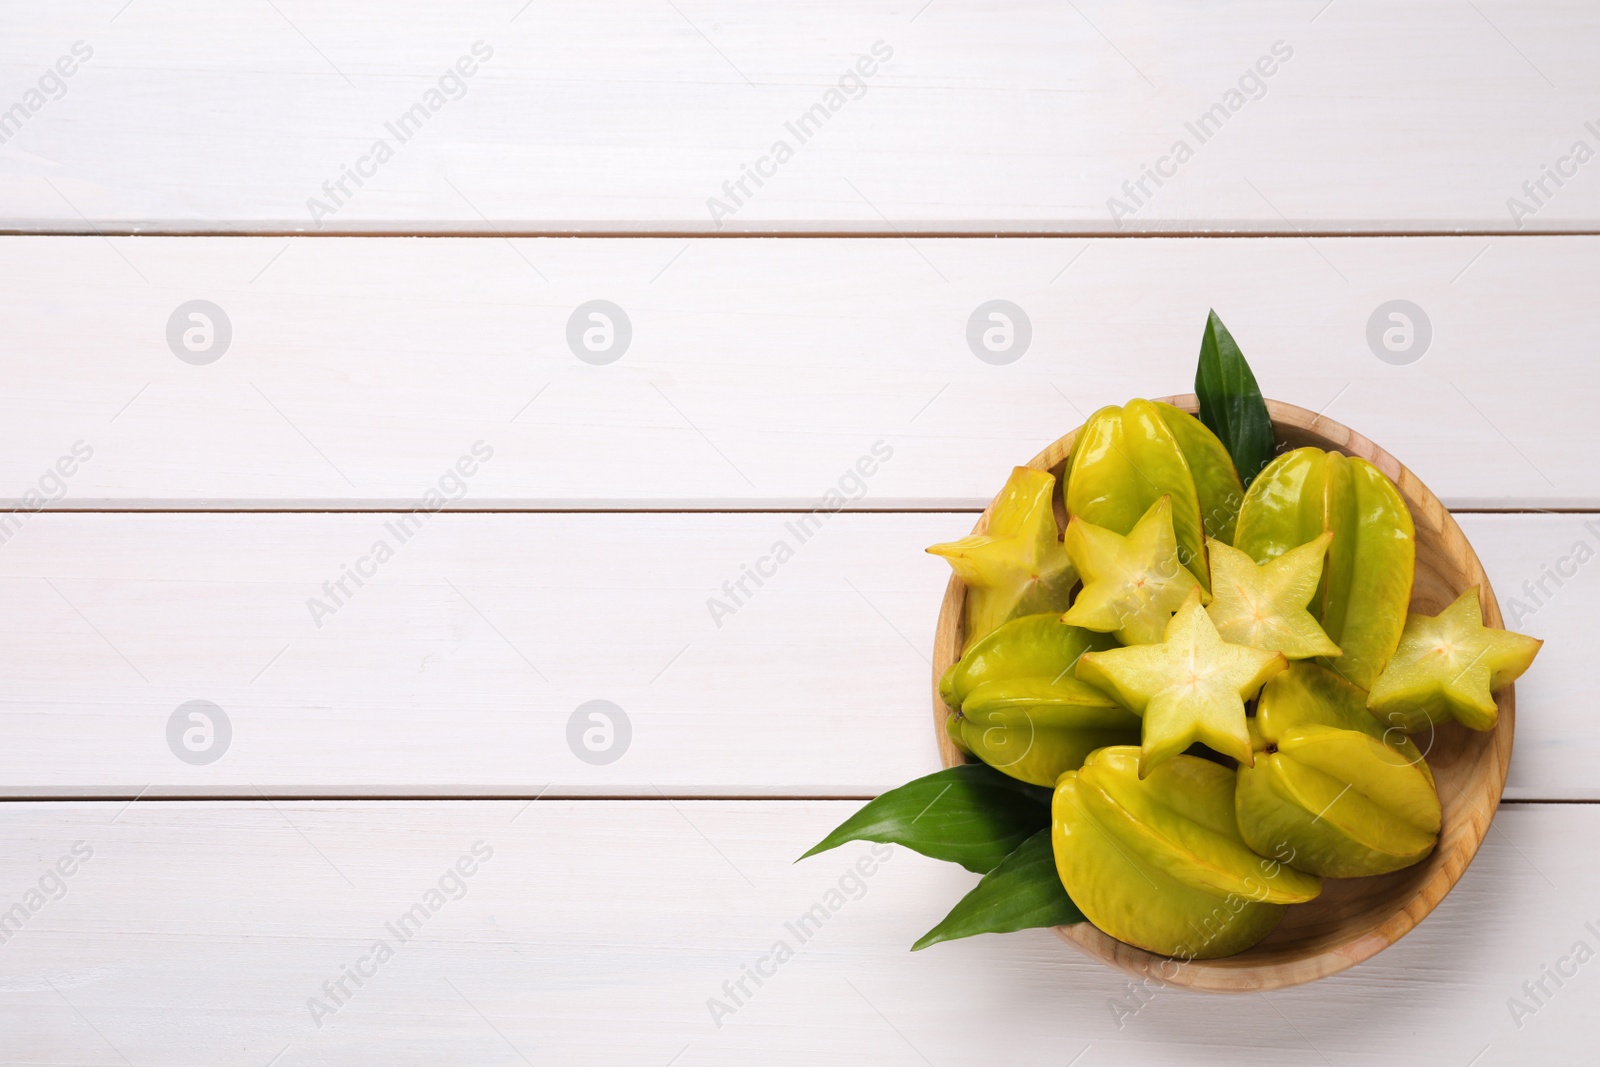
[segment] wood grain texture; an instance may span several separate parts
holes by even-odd
[[[924,716],[935,616],[949,568],[921,550],[970,530],[973,514],[836,514],[801,543],[794,514],[442,514],[402,545],[388,528],[397,515],[46,514],[36,515],[0,549],[1,637],[8,679],[0,711],[0,789],[16,795],[269,795],[571,795],[872,796],[938,767]],[[1486,564],[1513,627],[1547,640],[1536,665],[1518,684],[1520,718],[1510,797],[1600,800],[1600,738],[1592,728],[1590,650],[1600,635],[1600,572],[1587,563],[1558,588],[1546,575],[1572,568],[1575,543],[1600,544],[1586,515],[1463,515],[1461,523]],[[631,749],[611,766],[588,766],[570,752],[564,731],[575,708],[592,698],[614,700],[633,722]],[[229,714],[235,733],[226,757],[204,767],[178,762],[165,741],[166,722],[181,703],[212,700]],[[318,627],[307,604],[381,541],[393,542],[396,555]],[[707,602],[756,565],[771,570],[777,541],[795,552],[760,588],[748,580],[735,613],[713,617]],[[1543,582],[1550,595],[1529,615],[1525,582]]]
[[[1098,0],[1069,5],[1023,0],[981,6],[830,2],[768,9],[720,2],[610,4],[359,0],[330,9],[298,0],[225,9],[193,0],[100,0],[19,11],[0,49],[8,74],[0,102],[11,107],[80,39],[94,55],[0,147],[0,227],[36,229],[332,230],[345,232],[680,231],[1238,232],[1594,229],[1600,188],[1569,161],[1574,141],[1600,142],[1590,130],[1600,18],[1582,0],[1464,4],[1342,2],[1332,9],[1284,0],[1193,5],[1167,0],[1129,7]],[[389,130],[480,40],[493,56],[436,98],[437,108],[404,140]],[[893,55],[859,85],[839,83],[878,44]],[[789,128],[816,106],[826,118],[803,139]],[[768,177],[739,196],[724,188],[759,167]],[[313,218],[311,197],[337,207],[332,216]],[[1517,218],[1506,203],[1515,195],[1536,210]],[[383,138],[393,158],[364,163]],[[736,210],[714,219],[712,197]],[[1113,196],[1134,210],[1113,218]],[[776,166],[778,140],[794,154]],[[1522,186],[1544,180],[1537,202]],[[1175,164],[1179,140],[1193,156]],[[1568,174],[1555,186],[1544,167]]]
[[[1276,990],[1325,978],[1363,962],[1408,934],[1453,889],[1487,835],[1506,783],[1515,729],[1515,687],[1509,684],[1496,695],[1500,715],[1494,730],[1476,733],[1451,722],[1417,738],[1434,776],[1442,809],[1442,826],[1435,850],[1413,867],[1378,877],[1325,880],[1323,893],[1310,902],[1289,907],[1281,924],[1259,944],[1228,958],[1189,961],[1181,967],[1169,958],[1128,945],[1086,923],[1058,929],[1062,937],[1097,958],[1144,979],[1213,992],[1243,993]],[[1477,587],[1486,625],[1503,626],[1498,601],[1482,564],[1459,526],[1427,487],[1391,455],[1360,434],[1318,413],[1268,400],[1279,451],[1308,446],[1338,451],[1370,461],[1398,487],[1415,524],[1416,562],[1410,610],[1435,615],[1469,589]],[[935,638],[933,665],[935,735],[946,767],[966,762],[943,728],[948,711],[938,691],[938,680],[959,657],[964,641],[965,584],[952,575],[942,603]],[[1052,473],[1061,486],[1077,430],[1057,440],[1027,464]],[[1161,398],[1191,413],[1199,408],[1193,394]],[[981,516],[973,532],[984,532],[992,505]]]
[[[1600,238],[1249,240],[638,240],[166,239],[0,238],[0,309],[10,340],[0,353],[0,499],[23,500],[78,440],[94,452],[61,487],[47,485],[49,508],[412,508],[478,440],[495,451],[453,506],[472,508],[813,508],[842,481],[863,507],[982,508],[1017,457],[1031,455],[1103,404],[1189,389],[1208,307],[1224,316],[1269,393],[1358,428],[1401,458],[1452,507],[1600,507],[1591,416],[1600,406],[1600,367],[1583,355],[1600,329]],[[567,348],[566,326],[578,305],[600,297],[622,305],[632,322],[632,345],[610,366],[584,364]],[[232,321],[232,344],[214,364],[190,366],[168,350],[168,318],[192,298],[217,302]],[[1032,320],[1032,345],[1010,366],[982,363],[967,345],[968,320],[982,302],[1013,300]],[[1415,364],[1383,363],[1368,345],[1368,322],[1382,303],[1411,299],[1431,319],[1432,344]],[[859,490],[852,469],[880,439],[894,454]]]
[[[1583,1062],[1598,1018],[1587,966],[1516,1021],[1507,999],[1533,1006],[1520,986],[1595,938],[1594,851],[1580,846],[1600,832],[1595,806],[1507,806],[1459,887],[1411,936],[1356,970],[1305,987],[1241,999],[1141,986],[1064,946],[1046,930],[973,938],[911,953],[908,946],[976,882],[976,875],[896,849],[879,863],[868,845],[853,845],[795,864],[794,857],[857,807],[847,802],[502,802],[341,804],[247,802],[0,804],[0,858],[8,907],[79,840],[94,854],[0,949],[0,1022],[7,1062],[50,1065],[271,1063],[278,1067],[524,1063],[728,1065],[840,1062],[911,1065],[987,1062],[1178,1065],[1205,1062],[1271,1067],[1285,1060],[1370,1064]],[[493,850],[403,945],[384,927],[410,909],[479,841]],[[391,957],[318,1027],[307,1004],[382,939],[395,947]],[[795,952],[763,981],[735,1006],[723,987],[769,956],[780,939]],[[802,945],[789,927],[816,905],[832,913]],[[711,997],[737,1008],[714,1021]]]

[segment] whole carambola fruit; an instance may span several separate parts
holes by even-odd
[[[1320,879],[1252,853],[1241,837],[1234,812],[1234,772],[1214,762],[1185,754],[1164,762],[1139,779],[1139,748],[1119,745],[1094,752],[1079,771],[1061,776],[1052,802],[1052,838],[1058,873],[1070,897],[1096,927],[1116,938],[1149,951],[1187,959],[1216,958],[1235,954],[1259,942],[1279,923],[1287,904],[1309,901],[1320,893]]]
[[[1151,401],[1175,439],[1193,478],[1200,507],[1205,536],[1231,544],[1234,538],[1237,516],[1245,495],[1245,490],[1233,460],[1223,442],[1197,417],[1162,401]]]
[[[1356,686],[1370,688],[1396,649],[1404,625],[1414,577],[1415,539],[1413,519],[1395,484],[1367,460],[1305,446],[1280,455],[1252,482],[1238,517],[1234,545],[1262,564],[1331,531],[1320,587],[1309,608],[1342,655],[1320,661]]]
[[[1115,640],[1106,635],[1063,624],[1055,614],[1025,616],[1003,624],[975,644],[947,670],[940,683],[941,698],[952,711],[946,722],[948,736],[961,748],[1009,776],[1050,788],[1062,773],[1078,768],[1091,751],[1105,746],[1138,742],[1141,721],[1101,690],[1074,678],[1073,669],[1084,650],[1114,648]]]
[[[1441,808],[1431,773],[1418,747],[1398,728],[1386,727],[1365,710],[1365,692],[1315,664],[1299,661],[1265,685],[1252,730],[1258,750],[1253,766],[1239,767],[1236,812],[1242,837],[1256,852],[1277,857],[1297,869],[1328,877],[1356,877],[1398,870],[1420,861],[1434,849],[1441,824]]]
[[[1110,406],[1096,411],[1078,433],[1068,465],[1064,492],[1067,514],[1122,535],[1129,534],[1142,516],[1163,496],[1171,496],[1172,520],[1182,562],[1207,591],[1210,587],[1205,548],[1206,535],[1231,539],[1235,516],[1245,496],[1224,446],[1200,421],[1172,406],[1135,398],[1122,407]]]

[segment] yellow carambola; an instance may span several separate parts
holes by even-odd
[[[1499,710],[1493,694],[1518,677],[1529,667],[1543,643],[1539,639],[1483,625],[1478,586],[1473,586],[1437,616],[1409,614],[1396,652],[1370,691],[1367,708],[1385,722],[1413,732],[1452,718],[1475,730],[1490,730],[1496,725]]]
[[[1252,482],[1239,514],[1233,545],[1264,564],[1331,531],[1320,588],[1309,609],[1328,637],[1343,651],[1341,657],[1321,659],[1322,664],[1361,688],[1370,688],[1396,649],[1403,628],[1414,576],[1415,538],[1412,516],[1395,485],[1369,461],[1306,446],[1280,455]]]
[[[1179,755],[1140,779],[1138,749],[1129,746],[1105,748],[1093,753],[1080,770],[1061,776],[1052,803],[1052,840],[1058,873],[1068,894],[1095,926],[1114,937],[1145,950],[1186,959],[1216,958],[1235,954],[1257,943],[1278,924],[1287,904],[1310,900],[1320,892],[1320,880],[1253,853],[1242,840],[1233,810],[1234,774],[1225,767],[1196,757]]]
[[[1441,825],[1441,810],[1431,772],[1416,745],[1398,728],[1386,727],[1365,710],[1365,692],[1315,664],[1300,661],[1265,685],[1252,729],[1258,752],[1253,766],[1240,766],[1235,810],[1244,840],[1256,851],[1278,856],[1297,869],[1328,877],[1356,877],[1390,872],[1419,862],[1433,850]]]
[[[1225,642],[1201,605],[1198,587],[1171,620],[1162,643],[1084,653],[1078,662],[1077,677],[1113,695],[1119,703],[1143,717],[1140,772],[1146,775],[1197,742],[1247,764],[1252,757],[1244,700],[1252,697],[1265,681],[1288,665],[1283,654]]]
[[[940,680],[940,695],[952,712],[946,721],[948,735],[961,748],[1008,775],[1041,786],[1051,787],[1062,773],[1078,768],[1090,752],[1107,745],[1126,744],[1138,740],[1140,721],[1103,692],[1073,677],[1073,668],[1083,651],[1115,646],[1109,636],[1062,624],[1054,613],[1020,617],[1002,625],[974,645]]]
[[[1151,401],[1173,436],[1194,480],[1205,535],[1229,544],[1233,542],[1238,511],[1244,499],[1245,491],[1231,456],[1219,438],[1196,417],[1162,401]]]
[[[1215,540],[1208,541],[1213,577],[1213,597],[1206,609],[1222,638],[1229,642],[1281,653],[1290,659],[1341,655],[1341,650],[1327,636],[1306,608],[1318,589],[1325,553],[1333,534],[1325,531],[1321,536],[1259,566],[1247,553]]]
[[[1019,466],[1013,472],[990,511],[985,533],[928,548],[927,552],[946,558],[966,587],[964,648],[969,648],[1007,620],[1029,614],[1064,610],[1078,575],[1063,548],[1052,499],[1056,478],[1047,472]]]
[[[1208,535],[1231,541],[1235,517],[1245,495],[1223,444],[1200,421],[1168,404],[1136,399],[1121,407],[1111,406],[1097,410],[1079,432],[1068,465],[1064,494],[1067,513],[1125,536],[1162,496],[1171,496],[1172,520],[1181,560],[1205,589],[1210,589],[1204,539]]]
[[[1171,520],[1171,497],[1163,496],[1148,508],[1126,537],[1074,515],[1064,535],[1064,546],[1084,581],[1062,622],[1097,631],[1114,633],[1124,645],[1162,642],[1169,621],[1191,592],[1200,590],[1198,580],[1180,563]]]

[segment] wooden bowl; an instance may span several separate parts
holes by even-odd
[[[1111,965],[1162,984],[1214,992],[1267,991],[1300,984],[1341,972],[1375,955],[1414,928],[1455,885],[1483,841],[1504,788],[1512,746],[1514,723],[1514,689],[1509,685],[1497,695],[1499,719],[1495,730],[1479,733],[1451,723],[1415,738],[1435,775],[1442,808],[1442,829],[1435,852],[1414,867],[1385,875],[1353,879],[1325,879],[1322,894],[1313,902],[1291,906],[1279,927],[1257,946],[1229,958],[1182,962],[1119,942],[1087,922],[1055,929],[1064,940]],[[1280,449],[1312,445],[1369,460],[1395,482],[1412,513],[1416,532],[1416,565],[1411,610],[1434,614],[1470,587],[1477,584],[1487,625],[1503,625],[1499,607],[1481,563],[1453,518],[1420,480],[1385,451],[1344,426],[1302,408],[1268,400]],[[945,767],[966,761],[944,733],[945,708],[937,692],[938,679],[958,657],[963,640],[964,584],[952,576],[942,604],[936,635],[933,666],[935,730]],[[1057,522],[1066,523],[1060,479],[1077,431],[1072,431],[1035,457],[1027,466],[1055,473]],[[1188,412],[1198,410],[1195,395],[1165,398]],[[973,532],[987,528],[987,508]]]

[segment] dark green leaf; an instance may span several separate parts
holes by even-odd
[[[886,793],[867,804],[800,859],[854,840],[896,843],[933,858],[955,862],[979,874],[993,870],[1025,840],[1050,823],[1050,791],[1013,779],[981,763],[960,765],[921,778]]]
[[[1196,372],[1195,389],[1199,402],[1199,418],[1225,445],[1246,488],[1273,456],[1274,435],[1270,417],[1253,373],[1233,338],[1213,309],[1208,316]]]
[[[963,898],[942,921],[914,944],[913,952],[933,944],[980,934],[1065,925],[1085,921],[1085,916],[1070,899],[1059,880],[1054,860],[1050,830],[1046,828],[1031,836]]]

